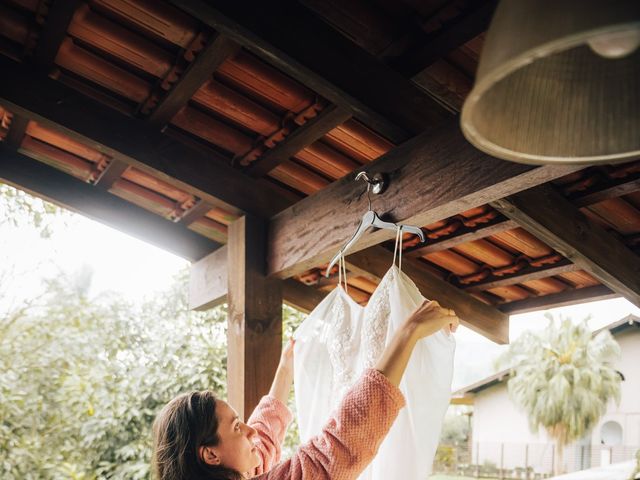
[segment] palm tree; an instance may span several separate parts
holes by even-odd
[[[499,363],[509,365],[511,370],[508,388],[511,397],[527,414],[532,431],[536,432],[542,426],[555,441],[556,454],[555,475],[563,472],[563,450],[566,445],[583,437],[595,426],[603,414],[610,399],[620,400],[620,375],[611,364],[620,354],[619,346],[607,329],[594,336],[589,330],[587,320],[575,325],[568,317],[557,323],[552,316],[548,314],[549,326],[541,332],[526,332],[509,346],[509,350],[499,359]]]

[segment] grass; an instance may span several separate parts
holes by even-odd
[[[428,480],[478,480],[474,477],[458,476],[452,475],[438,474],[436,474],[429,477],[428,476]],[[483,478],[480,480],[497,480],[499,479],[489,478]]]

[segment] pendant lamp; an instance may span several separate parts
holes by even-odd
[[[629,161],[640,157],[640,0],[503,0],[497,8],[486,37],[478,68],[475,84],[462,109],[461,128],[466,138],[476,147],[495,157],[530,164],[593,164]]]

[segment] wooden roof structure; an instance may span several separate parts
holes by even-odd
[[[388,0],[340,2],[333,0],[280,0],[275,2],[178,0],[0,0],[0,179],[148,241],[192,260],[192,306],[205,309],[227,297],[230,309],[229,373],[243,379],[229,394],[249,409],[270,378],[280,347],[279,312],[283,301],[310,311],[337,283],[337,274],[325,279],[321,273],[332,255],[350,237],[366,207],[363,185],[353,181],[358,171],[387,174],[390,188],[373,199],[373,208],[390,220],[422,226],[427,241],[406,237],[404,268],[425,295],[457,310],[464,324],[493,340],[507,342],[509,314],[623,295],[640,306],[640,161],[604,166],[529,166],[494,159],[472,147],[460,133],[457,114],[472,85],[485,31],[497,2],[485,0]],[[364,238],[347,258],[349,292],[358,303],[365,303],[391,262],[393,232],[377,231]]]

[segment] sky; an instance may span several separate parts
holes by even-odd
[[[89,292],[90,298],[111,290],[135,303],[140,302],[171,284],[173,276],[189,265],[187,261],[177,256],[80,215],[72,214],[52,223],[53,236],[48,239],[41,239],[35,229],[22,226],[18,228],[5,223],[0,225],[0,262],[5,270],[13,268],[11,282],[3,282],[10,298],[31,298],[39,293],[43,279],[65,272],[71,274],[88,266],[93,272],[93,280]],[[495,371],[494,360],[504,349],[471,330],[461,327],[456,334],[457,345],[453,386],[454,390],[479,380]],[[631,313],[640,316],[640,309],[622,298],[588,303],[549,310],[555,315],[568,316],[577,321],[591,315],[590,325],[594,330],[617,320]],[[515,315],[510,317],[510,339],[514,340],[526,329],[543,329],[547,324],[544,311]]]

